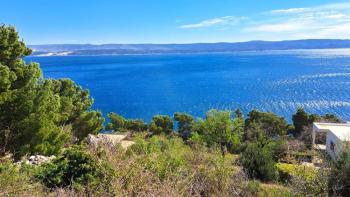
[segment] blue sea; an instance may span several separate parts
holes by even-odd
[[[246,113],[254,108],[265,111],[271,111],[285,117],[290,121],[292,115],[298,107],[304,107],[308,112],[321,114],[334,113],[345,120],[350,120],[350,49],[324,50],[259,51],[249,52],[184,54],[123,55],[105,56],[65,56],[27,57],[26,62],[34,61],[40,63],[45,78],[71,78],[84,88],[88,88],[94,100],[93,108],[101,110],[105,115],[111,112],[116,112],[128,118],[140,118],[149,121],[153,115],[160,114],[171,115],[177,111],[190,113],[198,117],[203,117],[208,110],[214,108],[225,110],[234,110],[239,107]]]

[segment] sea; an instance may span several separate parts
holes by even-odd
[[[186,112],[198,117],[205,117],[205,113],[210,109],[233,110],[239,108],[246,114],[253,109],[273,112],[291,121],[291,117],[298,107],[303,107],[307,112],[320,114],[334,113],[346,121],[350,120],[350,49],[324,49],[320,50],[251,51],[247,52],[172,54],[120,55],[86,56],[30,56],[25,58],[26,62],[39,62],[45,78],[70,78],[84,88],[88,88],[94,100],[93,108],[102,111],[105,117],[110,112],[115,112],[128,118],[141,119],[149,122],[154,115],[161,114],[172,116],[174,112]]]

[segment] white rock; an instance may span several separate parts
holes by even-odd
[[[93,135],[89,134],[87,138],[87,141],[91,146],[95,148],[99,146],[100,145],[105,145],[113,147],[119,144],[124,148],[126,149],[133,144],[135,143],[132,141],[125,140],[127,137],[127,135],[117,134],[103,134]]]
[[[121,146],[125,149],[126,149],[136,143],[132,141],[123,140],[122,142],[121,140]]]
[[[31,155],[33,156],[29,156],[28,159],[26,159],[22,162],[26,164],[36,165],[40,165],[44,163],[50,162],[53,159],[57,157],[53,156],[49,156],[49,157],[41,155]]]

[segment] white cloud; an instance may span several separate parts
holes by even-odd
[[[308,9],[306,8],[290,8],[288,9],[282,9],[276,10],[272,10],[271,13],[276,14],[285,14],[300,13],[304,12]]]
[[[350,9],[350,3],[335,3],[333,4],[327,4],[319,6],[314,7],[314,8],[319,9],[330,9],[341,10],[345,10]]]
[[[303,8],[293,8],[281,10],[273,10],[268,12],[273,15],[274,22],[267,22],[263,20],[255,21],[255,25],[244,28],[244,32],[257,33],[269,33],[274,34],[279,37],[286,37],[283,39],[289,39],[288,35],[293,37],[293,39],[316,38],[350,38],[350,3],[343,3],[341,4],[329,4],[320,6]]]
[[[271,10],[270,13],[275,14],[294,14],[310,12],[315,12],[330,11],[334,11],[339,10],[337,11],[344,10],[349,10],[350,8],[350,3],[335,3],[333,4],[328,4],[317,6],[311,7],[295,8],[281,9],[275,10]]]
[[[236,25],[242,20],[246,18],[244,17],[227,16],[216,18],[215,18],[204,20],[198,23],[182,25],[178,28],[187,29],[202,28],[206,27],[219,26],[229,26]]]
[[[211,28],[217,31],[218,35],[223,35],[234,41],[261,40],[282,40],[305,39],[350,39],[350,3],[346,3],[328,4],[311,7],[299,7],[284,9],[271,10],[267,12],[257,13],[248,17],[227,16],[214,18],[201,21],[197,23],[185,24],[177,27],[184,29],[207,29]],[[221,30],[225,30],[226,31],[218,32]]]
[[[326,18],[333,19],[343,19],[349,17],[345,14],[339,13],[335,14],[326,16]]]
[[[273,33],[271,32],[290,32],[302,30],[305,26],[306,25],[304,22],[296,21],[288,21],[290,22],[285,22],[269,24],[265,24],[259,25],[255,27],[250,27],[246,29],[246,30],[250,32],[254,31],[267,32]]]

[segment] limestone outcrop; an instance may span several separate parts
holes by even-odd
[[[95,148],[101,145],[112,147],[114,147],[120,144],[124,149],[126,149],[130,146],[134,144],[134,142],[129,140],[127,140],[128,135],[124,134],[103,134],[93,135],[89,134],[87,138],[87,141],[89,145]]]
[[[47,163],[51,161],[57,157],[53,155],[51,156],[35,155],[33,155],[19,162],[17,162],[18,164],[23,163],[31,165],[41,165],[45,163]]]

